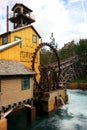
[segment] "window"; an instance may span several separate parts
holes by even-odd
[[[23,76],[22,79],[22,90],[26,90],[30,88],[30,77],[28,76]]]
[[[32,37],[33,42],[36,43],[37,41],[37,37],[38,36],[34,35]]]
[[[20,40],[21,40],[21,37],[15,36],[14,39],[15,41]],[[22,46],[22,42],[20,42],[20,49]]]
[[[9,37],[5,36],[3,37],[2,38],[2,45],[3,45],[8,43],[8,38]]]

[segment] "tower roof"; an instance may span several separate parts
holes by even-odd
[[[12,11],[13,11],[16,6],[22,6],[23,7],[30,12],[34,12],[32,10],[23,4],[21,3],[17,3],[13,6]]]
[[[34,15],[32,13],[33,11],[21,3],[16,3],[13,7],[12,9],[13,13],[12,15],[11,13],[11,17],[10,15],[9,19],[13,24],[14,29],[28,25],[34,22],[35,22]]]

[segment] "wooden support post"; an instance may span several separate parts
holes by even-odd
[[[7,119],[4,118],[0,120],[0,130],[7,130]]]
[[[1,118],[1,109],[0,111],[0,120]]]
[[[33,121],[35,119],[36,115],[36,108],[35,107],[31,107],[31,121]]]

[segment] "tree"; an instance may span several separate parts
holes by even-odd
[[[46,65],[57,61],[56,57],[54,53],[51,49],[42,48],[40,52],[40,59],[41,65]]]
[[[79,58],[81,65],[83,65],[84,68],[87,74],[87,39],[80,39],[79,43],[77,43],[77,45],[75,47],[75,51]]]
[[[72,41],[70,42],[66,44],[65,43],[63,48],[59,50],[59,55],[60,59],[64,59],[69,58],[75,55],[75,43],[76,42]]]
[[[81,39],[77,45],[76,44],[75,50],[77,55],[78,55],[81,62],[87,65],[87,39]]]

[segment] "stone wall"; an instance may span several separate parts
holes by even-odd
[[[70,83],[66,85],[66,88],[69,89],[78,89],[87,90],[87,83]]]

